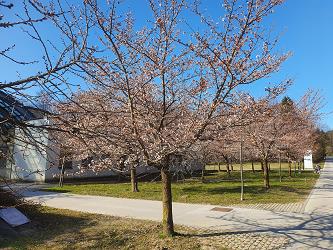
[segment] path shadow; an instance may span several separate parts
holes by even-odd
[[[197,193],[206,194],[213,194],[234,193],[239,193],[240,191],[240,187],[238,186],[231,186],[212,187],[208,188],[205,186],[193,186],[189,187],[185,187],[181,189],[187,193],[194,193],[199,194]],[[252,186],[247,186],[245,187],[247,195],[248,194],[265,194],[275,190],[287,192],[294,193],[301,195],[305,195],[308,193],[305,189],[304,191],[298,188],[289,187],[285,186],[272,186],[271,189],[267,190],[266,188],[261,185],[250,185]]]
[[[244,229],[232,231],[219,230],[218,227],[210,227],[206,232],[195,234],[181,234],[182,237],[200,237],[198,238],[214,237],[230,235],[236,235],[252,233],[263,234],[270,234],[273,236],[284,236],[290,241],[289,245],[292,250],[294,246],[300,247],[299,249],[319,249],[326,250],[333,249],[333,214],[329,214],[321,215],[317,213],[308,214],[306,219],[303,219],[305,215],[286,213],[272,212],[276,215],[287,221],[294,220],[299,222],[291,226],[276,226],[278,227],[270,226],[275,224],[269,222],[275,219],[267,220],[259,225],[257,220],[254,220],[241,218],[236,215],[229,219],[224,216],[215,219],[219,219],[230,222],[241,223]]]

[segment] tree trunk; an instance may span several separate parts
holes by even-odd
[[[230,160],[231,171],[233,172],[234,170],[232,162],[232,160]]]
[[[218,171],[220,172],[221,171],[220,162],[218,162]]]
[[[264,164],[262,160],[261,164],[261,168],[264,173]]]
[[[137,177],[136,172],[136,168],[134,167],[133,166],[130,170],[131,178],[132,192],[139,192],[138,185]]]
[[[65,172],[64,166],[65,160],[63,157],[62,161],[61,170],[59,181],[59,187],[63,187],[64,179],[64,170]]]
[[[252,172],[255,173],[254,164],[253,160],[251,163],[252,167]]]
[[[173,216],[172,213],[172,198],[171,181],[171,177],[170,173],[168,169],[163,168],[161,169],[162,187],[162,195],[163,213],[163,217],[162,221],[163,227],[163,231],[164,235],[169,236],[173,236],[174,234]]]
[[[270,187],[269,173],[269,169],[268,160],[266,159],[265,158],[263,162],[264,174],[264,185],[266,189],[269,189]]]
[[[281,151],[279,154],[279,181],[282,182],[282,170],[281,155]]]
[[[292,170],[291,161],[288,162],[289,170],[289,177],[292,177]]]
[[[204,182],[205,180],[205,167],[203,166],[201,174],[201,181]]]
[[[227,161],[226,164],[226,168],[228,175],[229,177],[230,175],[230,168],[229,161]]]
[[[61,173],[59,181],[59,187],[63,187],[64,174],[62,173]]]

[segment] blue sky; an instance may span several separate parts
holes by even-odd
[[[294,84],[287,93],[293,98],[299,98],[308,89],[320,90],[325,99],[326,104],[322,111],[327,114],[323,116],[322,123],[328,126],[328,128],[333,129],[333,114],[328,114],[333,111],[333,20],[333,1],[329,0],[288,0],[280,7],[279,7],[269,21],[275,30],[281,31],[282,35],[279,46],[282,51],[290,50],[293,54],[292,57],[285,62],[280,72],[275,75],[272,79],[278,79],[291,78],[294,80]],[[255,89],[261,87],[259,86],[254,86]]]
[[[296,99],[303,95],[307,89],[320,90],[325,99],[325,106],[322,110],[324,114],[322,123],[332,130],[333,128],[333,85],[333,0],[288,0],[281,6],[276,8],[275,12],[266,22],[267,28],[273,27],[274,32],[282,34],[278,49],[282,52],[289,51],[293,53],[292,57],[284,64],[280,71],[267,80],[267,82],[279,82],[287,78],[293,78],[294,84],[288,91],[287,95]],[[31,41],[27,42],[23,33],[17,30],[13,30],[9,36],[5,32],[0,30],[0,47],[1,49],[11,44],[13,38],[16,42],[16,47],[15,54],[18,54],[24,58],[38,57],[39,49]],[[0,60],[1,65],[0,70],[1,80],[14,80],[19,72],[23,75],[28,75],[31,70],[38,70],[37,66],[27,67],[18,69],[13,65],[4,60]],[[133,11],[137,18],[143,20],[147,18],[145,9],[142,6],[142,0],[128,0],[127,3]],[[263,93],[265,81],[249,86],[252,92],[258,94]],[[213,8],[209,8],[211,0],[203,0],[209,12],[213,15],[218,15]],[[45,27],[44,31],[45,35],[56,35],[49,27]]]

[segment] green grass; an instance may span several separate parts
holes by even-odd
[[[219,170],[218,165],[216,164],[209,164],[204,168],[207,170]],[[246,170],[252,170],[252,166],[251,162],[247,162],[243,164],[243,169]],[[278,170],[279,168],[279,163],[272,162],[274,163],[270,163],[271,170]],[[282,170],[286,170],[289,168],[288,163],[284,162],[281,163],[281,168]],[[261,170],[261,166],[260,162],[254,162],[254,169],[257,170]],[[233,167],[235,171],[239,171],[240,169],[240,164],[238,163],[232,163]],[[220,169],[222,170],[226,170],[226,165],[225,163],[221,163],[220,165]],[[292,164],[292,169],[294,168],[294,164]]]
[[[166,237],[161,237],[161,228],[160,223],[101,215],[97,215],[43,207],[28,215],[32,222],[18,228],[19,236],[13,238],[0,235],[0,248],[11,249],[115,249],[200,249],[199,239],[193,236],[194,231],[184,227],[176,227],[176,231],[183,233],[172,238]]]
[[[209,164],[204,168],[207,170],[214,170],[218,171],[219,169],[218,164]],[[272,170],[279,170],[280,167],[278,162],[273,162],[268,164],[270,164],[271,171]],[[243,164],[243,168],[245,171],[248,170],[252,170],[252,166],[251,162],[247,162]],[[287,162],[282,162],[281,165],[281,169],[284,170],[288,170],[289,168],[289,166]],[[257,170],[261,170],[261,166],[260,162],[254,162],[254,169]],[[238,163],[234,163],[232,164],[235,171],[239,171],[240,169],[240,164]],[[222,170],[226,170],[226,165],[225,163],[221,163],[220,165],[220,169]],[[324,166],[324,161],[317,163],[323,168]],[[294,165],[293,163],[291,164],[292,170],[294,170]]]
[[[261,170],[254,173],[251,171],[244,171],[245,186],[244,190],[245,194],[245,200],[241,203],[240,198],[240,180],[239,182],[240,173],[235,171],[229,177],[226,172],[217,172],[206,176],[204,184],[198,179],[192,179],[172,183],[173,201],[191,203],[198,203],[222,205],[228,205],[242,203],[251,204],[266,203],[282,203],[297,202],[305,199],[311,190],[317,179],[318,175],[311,172],[296,173],[294,177],[287,177],[287,171],[283,171],[283,181],[279,183],[279,175],[277,170],[272,170],[270,174],[271,176],[271,188],[267,191],[263,186],[263,178]],[[136,193],[131,192],[131,187],[130,183],[102,184],[65,184],[62,188],[55,187],[44,189],[48,191],[67,192],[78,194],[95,195],[140,199],[161,200],[161,182],[144,182],[139,184],[139,188],[140,192]]]

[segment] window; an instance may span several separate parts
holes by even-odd
[[[64,164],[64,169],[73,169],[73,162],[71,161],[65,161]]]
[[[81,161],[81,167],[86,168],[88,168],[91,163],[92,163],[93,158],[94,157],[90,156],[86,158]]]

